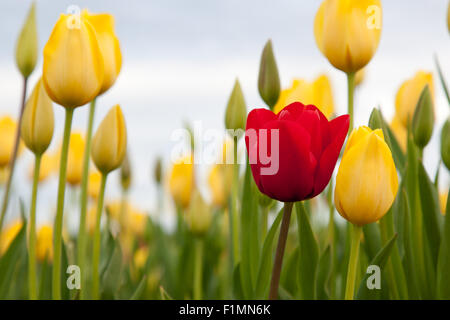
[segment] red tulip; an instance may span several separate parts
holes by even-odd
[[[338,117],[331,121],[326,118],[318,108],[313,105],[304,105],[298,101],[289,105],[277,114],[265,109],[255,109],[250,112],[247,119],[246,132],[246,145],[253,176],[260,191],[270,197],[283,202],[294,202],[311,198],[321,193],[328,183],[330,179],[346,136],[348,131],[349,123],[349,116],[345,115]]]

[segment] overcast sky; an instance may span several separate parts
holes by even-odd
[[[235,78],[240,79],[249,109],[264,106],[257,92],[257,78],[260,54],[267,39],[272,38],[283,87],[288,86],[294,77],[312,79],[324,71],[331,77],[337,113],[346,113],[346,80],[342,72],[333,69],[316,47],[313,34],[313,20],[321,1],[313,0],[288,0],[268,1],[262,0],[180,1],[166,0],[128,1],[98,0],[94,1],[38,0],[37,5],[39,44],[41,52],[60,13],[66,12],[70,5],[89,8],[93,12],[110,12],[116,17],[116,28],[123,54],[123,69],[114,87],[99,99],[96,126],[112,105],[120,103],[127,119],[130,151],[135,170],[134,199],[147,209],[155,208],[154,188],[150,182],[151,165],[156,155],[162,154],[168,162],[172,146],[171,133],[186,121],[202,121],[205,128],[222,128],[225,106]],[[356,125],[366,124],[372,107],[380,105],[387,118],[392,117],[395,94],[402,82],[420,69],[432,71],[435,75],[437,126],[425,156],[427,168],[432,175],[436,167],[438,144],[437,136],[444,119],[449,115],[449,109],[438,80],[433,63],[433,54],[438,53],[444,73],[450,82],[450,39],[446,24],[447,0],[384,0],[383,4],[383,25],[381,41],[377,52],[368,67],[366,81],[356,94]],[[20,77],[14,63],[14,48],[17,35],[30,4],[29,0],[0,1],[0,4],[0,105],[0,114],[17,114],[21,88]],[[63,110],[55,104],[56,130],[52,147],[59,143],[62,131]],[[87,107],[76,110],[74,127],[83,129],[87,118]],[[25,179],[23,173],[18,173],[18,184],[24,196],[28,198],[28,185],[19,184]],[[33,86],[42,71],[42,56],[30,82]],[[27,155],[21,165],[27,167],[32,158]],[[54,180],[44,188],[53,190],[57,184]],[[443,176],[443,185],[448,184],[448,171]],[[54,196],[52,191],[47,191],[49,202]],[[111,185],[109,195],[118,192]]]

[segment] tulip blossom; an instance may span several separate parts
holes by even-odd
[[[194,185],[194,172],[193,157],[190,155],[180,159],[173,164],[172,170],[170,174],[169,181],[169,186],[170,192],[177,206],[181,208],[187,208],[189,205]]]
[[[5,116],[0,119],[0,137],[1,141],[0,146],[0,167],[4,167],[4,166],[8,165],[11,159],[15,142],[15,135],[17,128],[17,124],[15,120],[9,116]]]
[[[70,138],[68,155],[67,170],[67,177],[66,175],[67,182],[73,186],[79,185],[80,181],[81,181],[82,165],[83,156],[84,152],[85,140],[83,136],[80,132],[75,132],[71,134]]]
[[[348,130],[349,120],[348,114],[341,116],[329,122],[321,111],[313,105],[304,105],[298,101],[284,108],[278,115],[266,109],[256,109],[250,112],[247,119],[246,144],[253,176],[257,186],[261,192],[274,199],[286,202],[293,202],[312,198],[323,191],[330,179],[344,141]]]
[[[47,258],[50,262],[53,258],[53,245],[52,241],[53,233],[53,229],[51,225],[43,225],[39,230],[37,234],[36,252],[36,256],[38,260],[42,262]]]

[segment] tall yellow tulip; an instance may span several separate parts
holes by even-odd
[[[330,80],[326,75],[319,75],[314,81],[310,82],[300,79],[293,80],[291,87],[282,91],[278,100],[274,108],[274,112],[278,113],[286,106],[293,102],[300,101],[304,104],[312,104],[319,108],[324,115],[328,118],[331,116],[334,110],[333,95]]]
[[[0,118],[0,141],[1,139],[0,148],[0,167],[4,167],[9,164],[11,159],[15,142],[15,136],[17,128],[17,123],[12,117],[8,116],[3,116],[5,117]]]
[[[120,72],[122,64],[122,58],[119,41],[114,30],[114,17],[109,14],[93,14],[83,9],[83,15],[87,20],[94,27],[102,56],[104,61],[104,77],[102,86],[99,94],[101,94],[108,90],[114,83]]]
[[[102,56],[95,31],[91,24],[83,14],[68,15],[62,14],[54,27],[49,39],[44,48],[43,81],[48,94],[53,101],[67,108],[73,108],[84,105],[94,99],[99,93],[103,85],[104,75],[104,64]]]
[[[355,290],[356,268],[358,261],[360,238],[363,225],[377,221],[383,217],[391,206],[396,196],[398,188],[398,180],[397,173],[390,149],[386,143],[381,129],[373,130],[367,127],[360,127],[352,132],[348,141],[337,173],[335,191],[335,205],[340,215],[353,224],[351,249],[347,275],[345,298],[352,299]]]
[[[426,85],[428,85],[431,93],[432,99],[434,99],[434,86],[432,73],[423,71],[418,71],[413,77],[404,81],[397,92],[395,101],[396,113],[401,124],[406,128],[408,124],[408,121],[412,121],[413,115],[421,94]]]
[[[193,159],[192,155],[188,155],[178,160],[174,163],[170,174],[169,181],[169,186],[170,192],[175,203],[178,207],[186,209],[189,205],[194,185],[194,168]]]
[[[67,169],[67,174],[66,178],[67,182],[73,186],[80,185],[81,177],[83,160],[85,141],[84,137],[83,137],[82,133],[78,132],[73,132],[70,137],[68,156]]]
[[[334,67],[348,73],[353,73],[364,67],[372,58],[378,46],[381,34],[382,14],[381,0],[360,0],[356,1],[342,0],[325,0],[322,3],[316,15],[314,23],[314,32],[317,45],[320,50]]]
[[[0,235],[0,256],[2,256],[8,249],[13,240],[15,239],[21,229],[24,223],[20,220],[18,220],[11,223],[11,224],[6,227]]]

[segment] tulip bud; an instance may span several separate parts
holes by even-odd
[[[280,82],[278,70],[275,58],[273,53],[272,44],[271,40],[268,40],[263,50],[260,62],[260,66],[258,80],[258,89],[261,97],[264,101],[270,108],[272,110],[276,103],[280,94]]]
[[[52,140],[54,127],[54,116],[53,112],[52,101],[48,96],[42,83],[41,78],[37,83],[31,95],[26,102],[22,120],[21,137],[28,149],[37,155],[40,155],[46,151]]]
[[[422,92],[415,110],[412,122],[412,130],[415,143],[422,149],[426,146],[431,138],[433,130],[434,124],[434,112],[433,103],[428,85],[426,85]]]
[[[212,219],[212,215],[210,209],[203,199],[198,190],[195,190],[192,197],[192,202],[186,215],[186,220],[188,225],[190,229],[193,234],[200,237],[205,235],[209,229],[211,225]]]
[[[51,225],[43,225],[39,230],[37,234],[36,243],[36,256],[38,260],[42,262],[47,259],[51,261],[53,258],[53,229]]]
[[[122,163],[125,156],[127,145],[127,132],[123,114],[119,105],[117,105],[111,108],[111,109],[101,123],[96,133],[93,138],[92,143],[91,155],[94,162],[99,171],[106,174],[118,168]]]
[[[175,203],[178,207],[183,208],[187,208],[189,205],[194,184],[194,172],[193,157],[189,155],[176,161],[173,165],[172,170],[170,174],[169,181],[169,186],[170,192]]]
[[[154,168],[154,178],[155,182],[159,185],[161,185],[162,179],[162,161],[160,157],[159,156],[156,160]]]
[[[348,73],[352,73],[359,70],[369,63],[376,51],[380,40],[382,17],[381,1],[377,0],[360,0],[356,1],[340,0],[325,0],[322,3],[316,15],[314,23],[314,32],[316,43],[319,49],[332,65],[338,69]]]
[[[373,108],[369,120],[369,127],[373,130],[382,128],[382,126],[383,120],[379,109],[375,108]]]
[[[38,45],[37,32],[36,21],[35,6],[35,2],[33,2],[29,11],[24,25],[23,26],[16,44],[16,63],[21,73],[24,78],[28,78],[33,71],[36,65],[38,52]]]
[[[339,168],[336,179],[335,194],[335,204],[338,211],[345,219],[356,225],[360,226],[377,221],[383,217],[391,206],[396,196],[398,188],[398,179],[395,166],[390,149],[386,143],[381,129],[372,130],[367,127],[361,127],[353,131],[347,143]]]
[[[225,125],[226,129],[232,130],[236,130],[240,129],[245,130],[246,118],[247,111],[246,110],[246,106],[244,98],[239,81],[236,78],[236,81],[229,99],[226,110],[225,121]]]
[[[131,184],[131,178],[132,176],[131,171],[131,167],[129,159],[128,152],[126,152],[124,160],[121,167],[120,174],[120,179],[123,190],[128,190]]]
[[[94,99],[99,93],[103,85],[104,75],[104,63],[97,39],[95,30],[87,20],[85,16],[80,14],[68,15],[62,14],[54,27],[49,39],[44,48],[43,55],[44,59],[43,64],[43,82],[48,94],[53,101],[67,108],[75,108],[86,104]]]
[[[442,129],[441,134],[441,156],[444,163],[448,170],[450,170],[450,119],[447,119]]]
[[[448,30],[450,33],[450,3],[449,1],[447,12],[447,24]]]

